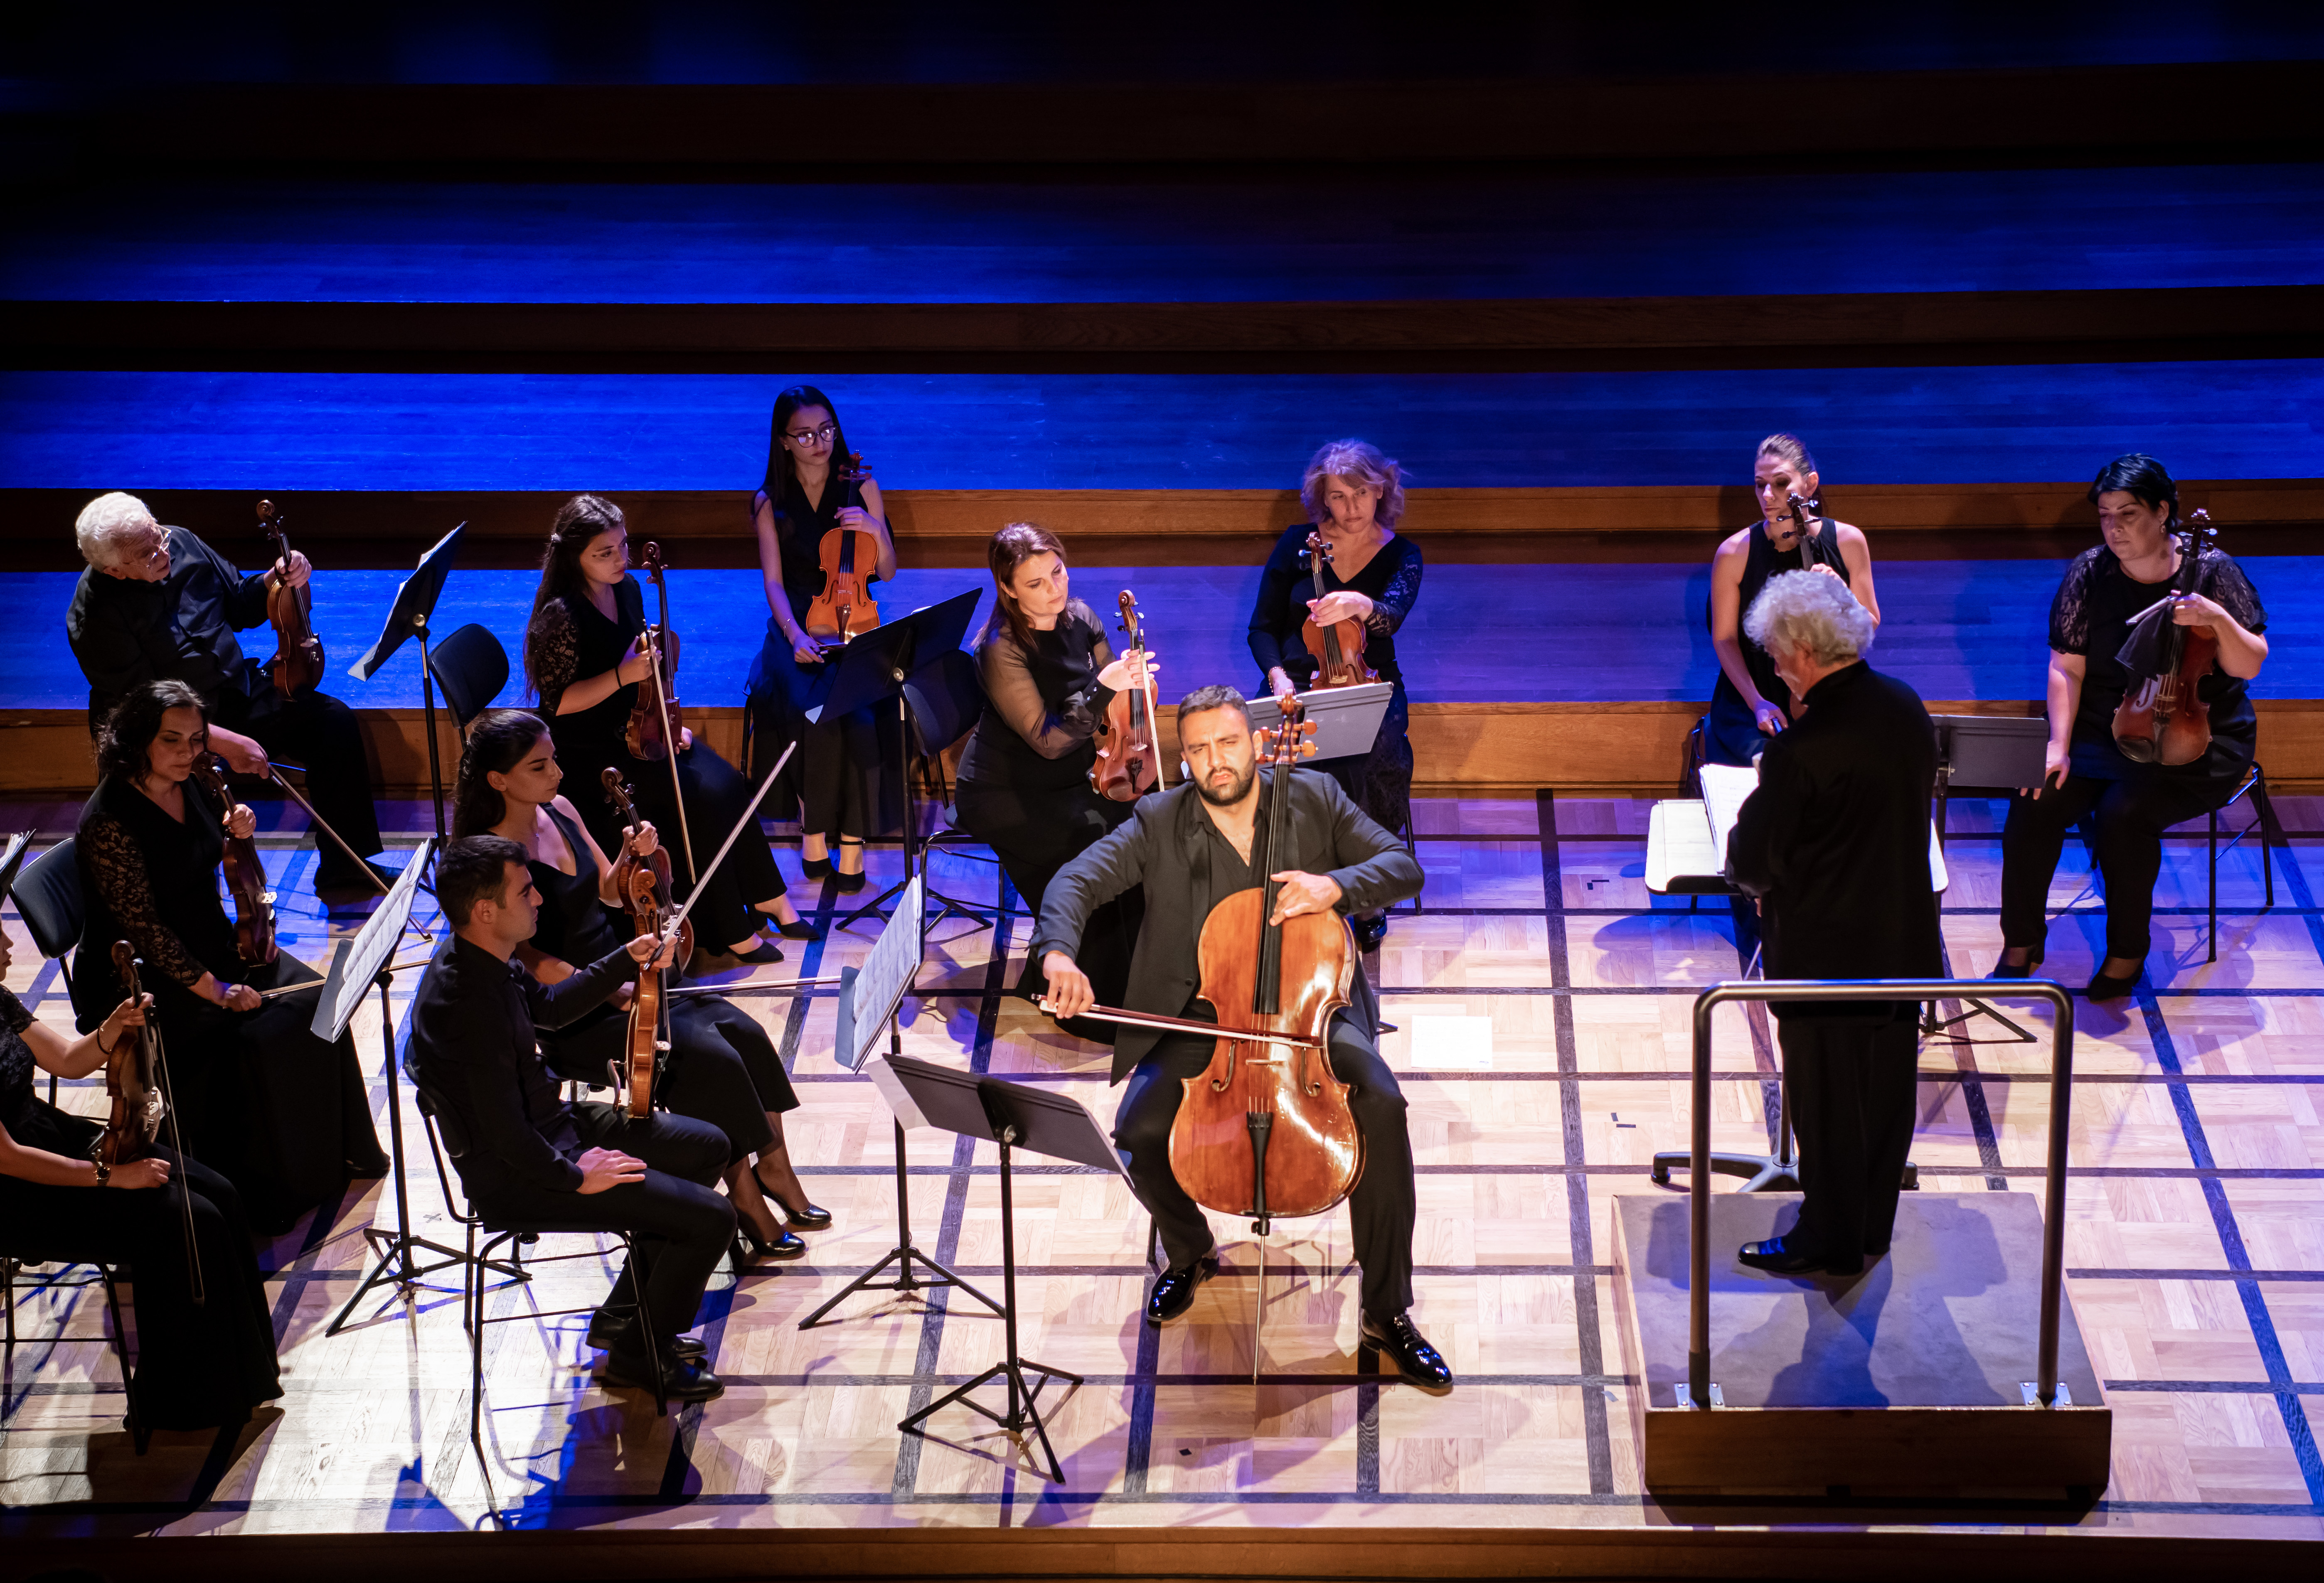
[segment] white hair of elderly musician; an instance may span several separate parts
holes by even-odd
[[[1829,667],[1853,663],[1871,647],[1876,629],[1873,620],[1840,579],[1820,572],[1803,570],[1781,574],[1770,579],[1745,614],[1742,626],[1750,640],[1770,652],[1778,646],[1804,653],[1819,666]]]
[[[75,522],[78,546],[89,566],[101,569],[115,563],[122,557],[127,538],[159,526],[143,500],[124,492],[113,492],[94,499],[82,510]]]

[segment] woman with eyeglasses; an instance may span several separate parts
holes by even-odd
[[[601,497],[583,493],[560,507],[548,540],[523,651],[526,676],[549,723],[559,759],[587,790],[575,808],[602,849],[619,848],[619,817],[600,787],[603,770],[614,768],[632,788],[641,813],[667,831],[686,833],[686,849],[673,855],[674,880],[686,897],[700,877],[706,893],[693,906],[696,939],[710,950],[752,965],[780,962],[782,954],[765,932],[793,939],[816,939],[820,932],[799,918],[758,819],[742,820],[754,788],[715,750],[686,730],[676,755],[678,789],[673,791],[670,759],[640,761],[629,753],[625,732],[640,687],[651,680],[643,591],[631,572],[625,516],[617,505]],[[741,832],[720,868],[710,870],[721,845],[739,824]]]
[[[833,402],[813,385],[784,390],[774,403],[767,469],[751,506],[770,620],[747,685],[758,758],[767,760],[796,736],[798,755],[784,777],[800,810],[802,870],[809,879],[831,875],[835,890],[850,894],[864,888],[864,838],[900,827],[900,782],[882,774],[882,766],[902,759],[898,729],[868,706],[844,715],[806,718],[827,694],[835,667],[805,626],[809,603],[825,589],[819,553],[825,534],[841,528],[870,534],[881,547],[872,580],[893,579],[898,561],[876,481],[835,478],[835,464],[851,456]]]

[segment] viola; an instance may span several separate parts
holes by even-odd
[[[1089,774],[1093,788],[1110,800],[1130,803],[1159,784],[1161,754],[1158,745],[1155,685],[1141,658],[1132,687],[1116,694],[1108,705],[1107,730]],[[1132,594],[1125,589],[1119,596],[1121,627],[1131,653],[1142,655],[1145,649],[1141,616]]]
[[[149,1006],[146,1025],[124,1035],[106,1062],[106,1084],[110,1111],[103,1131],[90,1145],[90,1158],[109,1169],[148,1155],[169,1109],[162,1085],[162,1061],[159,1031]],[[134,1002],[143,998],[139,962],[130,941],[115,942],[111,954],[126,998]]]
[[[2160,644],[2159,667],[2155,675],[2137,677],[2113,715],[2112,731],[2119,750],[2133,761],[2180,766],[2202,759],[2212,742],[2208,703],[2200,695],[2199,684],[2214,670],[2219,646],[2216,628],[2207,625],[2181,626],[2166,617]],[[2179,548],[2179,566],[2172,581],[2172,599],[2196,593],[2201,548],[2216,541],[2217,532],[2205,510],[2190,512],[2184,532],[2175,537]]]
[[[600,777],[607,801],[614,806],[624,825],[625,839],[613,870],[613,886],[624,901],[631,896],[632,877],[641,871],[648,873],[654,883],[657,906],[667,911],[675,906],[670,857],[667,847],[658,844],[654,851],[641,861],[634,854],[632,835],[641,826],[632,789],[624,783],[618,769],[608,767]],[[681,922],[678,962],[682,964],[691,958],[696,942],[691,920]]]
[[[622,1070],[616,1073],[616,1086],[625,1091],[625,1112],[634,1119],[650,1116],[655,1081],[671,1046],[668,997],[657,957],[640,966],[632,996]],[[632,840],[625,840],[622,856],[615,870],[615,881],[638,933],[660,938],[669,925],[672,908],[667,853],[659,850],[643,862],[633,857]],[[622,813],[632,831],[638,827],[634,808],[616,769],[603,772],[607,796]],[[691,925],[680,922],[680,956],[691,950]]]
[[[277,651],[265,666],[276,692],[288,701],[314,691],[325,671],[325,651],[311,625],[311,586],[291,587],[286,580],[279,582],[268,594],[267,616],[276,633]],[[287,569],[291,553],[281,514],[270,500],[261,500],[257,506],[258,520],[280,565]]]
[[[242,961],[254,966],[272,963],[277,956],[274,898],[254,838],[235,836],[228,828],[224,833],[222,866],[227,887],[236,906],[236,951]],[[196,755],[189,779],[218,804],[223,828],[235,805],[216,760],[207,754]]]
[[[818,547],[819,565],[824,575],[824,589],[810,601],[803,624],[804,631],[834,648],[881,624],[868,585],[877,571],[881,544],[877,535],[869,530],[841,526],[826,531]],[[844,505],[862,509],[862,483],[869,474],[860,453],[850,453],[844,464],[834,466],[830,480],[845,487]]]
[[[1362,621],[1351,619],[1321,627],[1311,618],[1303,622],[1302,636],[1306,648],[1316,662],[1316,672],[1311,690],[1342,687],[1379,681],[1378,674],[1363,661],[1366,630]],[[1333,560],[1330,541],[1319,531],[1311,532],[1305,542],[1314,596],[1319,601],[1327,595],[1323,575]]]
[[[683,713],[674,683],[679,658],[679,640],[670,627],[664,563],[657,542],[644,544],[640,562],[656,593],[659,622],[645,630],[652,672],[647,683],[641,684],[625,732],[625,745],[632,758],[645,761],[659,761],[670,756],[672,745],[683,741]]]

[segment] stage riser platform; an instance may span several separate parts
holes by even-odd
[[[1415,704],[1410,712],[1418,796],[1526,795],[1539,787],[1612,795],[1678,795],[1689,732],[1707,706],[1699,703],[1639,702],[1596,704],[1519,703]],[[8,711],[0,719],[0,796],[88,792],[94,784],[85,711]],[[2264,764],[2277,792],[2307,791],[2324,782],[2324,700],[2259,701]],[[427,739],[421,709],[357,710],[381,796],[423,796],[428,786]],[[733,762],[742,761],[745,711],[736,706],[687,707],[687,719],[700,738]],[[2012,701],[1936,700],[1928,705],[1934,713],[2035,714],[2039,705]],[[438,703],[439,749],[447,794],[458,759],[459,738]],[[1158,711],[1166,752],[1176,752],[1175,706]]]

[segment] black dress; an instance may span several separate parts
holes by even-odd
[[[755,1019],[719,996],[690,996],[672,1003],[672,1046],[656,1093],[670,1111],[719,1127],[732,1143],[731,1162],[763,1152],[775,1141],[765,1115],[793,1110],[799,1103],[773,1043]],[[575,858],[576,874],[535,858],[528,865],[541,901],[532,946],[577,968],[608,956],[633,936],[618,929],[600,898],[596,875],[579,829],[551,804],[545,809]],[[560,1028],[537,1030],[542,1055],[558,1075],[599,1087],[609,1083],[609,1063],[620,1063],[626,1051],[627,1012],[604,1006]],[[684,981],[674,971],[665,980],[673,989]]]
[[[794,738],[799,750],[770,796],[770,806],[798,809],[805,833],[860,839],[897,833],[903,828],[901,777],[886,769],[903,763],[900,725],[872,706],[809,722],[806,715],[826,697],[837,667],[828,663],[801,666],[779,620],[770,614],[761,651],[749,674],[747,692],[753,724],[752,758],[761,773]],[[788,479],[774,517],[784,590],[794,621],[803,626],[808,606],[825,583],[819,557],[824,535],[838,526],[837,511],[850,502],[851,490],[828,479],[820,501],[811,505],[795,475]],[[763,491],[753,495],[752,511],[769,498]]]
[[[143,986],[154,994],[184,1143],[194,1155],[234,1183],[254,1224],[270,1234],[286,1229],[302,1211],[337,1197],[347,1183],[350,1162],[369,1173],[383,1162],[351,1033],[327,1046],[309,1031],[317,1001],[309,995],[281,996],[249,1012],[231,1012],[191,992],[206,971],[224,986],[243,982],[261,990],[323,980],[284,950],[264,967],[243,963],[219,895],[223,812],[190,780],[184,787],[186,821],[180,824],[134,785],[109,776],[83,809],[75,846],[86,910],[72,995],[79,1027],[92,1030],[126,997],[111,959],[115,941],[128,939],[144,964]]]
[[[1845,580],[1849,575],[1833,534],[1818,531],[1786,551],[1774,548],[1764,520],[1750,529],[1747,560],[1738,591],[1737,641],[1748,671],[1762,698],[1788,712],[1793,700],[1770,656],[1741,630],[1741,618],[1772,577],[1788,572],[1828,565]],[[1705,761],[1748,768],[1764,753],[1767,740],[1760,731],[1755,715],[1721,666],[1705,724]]]
[[[2034,798],[2013,798],[2005,833],[2001,916],[2004,942],[2010,946],[2039,946],[2046,931],[2046,897],[2068,829],[2087,815],[2096,815],[2096,854],[2107,897],[2107,956],[2143,958],[2149,949],[2152,898],[2161,863],[2162,832],[2223,805],[2234,795],[2255,754],[2256,720],[2246,682],[2216,668],[2199,684],[2198,695],[2208,704],[2213,741],[2205,756],[2185,766],[2144,765],[2126,757],[2113,740],[2112,718],[2132,683],[2129,670],[2116,658],[2128,639],[2132,619],[2171,592],[2170,583],[2144,584],[2130,579],[2113,553],[2101,546],[2084,552],[2070,566],[2053,602],[2048,640],[2052,650],[2084,657],[2085,672],[2070,740],[2069,773],[2063,787]],[[2256,636],[2267,629],[2267,613],[2241,567],[2225,552],[2207,548],[2197,564],[2197,588]]]
[[[1130,817],[1135,804],[1113,802],[1093,790],[1088,777],[1095,759],[1095,734],[1113,695],[1096,676],[1115,657],[1089,607],[1074,600],[1051,631],[1032,630],[1033,650],[1028,654],[1004,621],[991,627],[976,650],[984,703],[956,777],[955,806],[961,826],[991,847],[1030,914],[1038,917],[1051,879],[1065,864]],[[1120,1005],[1142,901],[1136,892],[1094,915],[1076,959],[1102,1004]],[[1036,995],[1045,987],[1038,959],[1028,962],[1023,989]]]
[[[1414,759],[1408,735],[1408,699],[1393,639],[1416,602],[1424,571],[1421,551],[1409,538],[1397,534],[1351,578],[1343,579],[1330,566],[1322,573],[1324,592],[1352,591],[1372,599],[1375,608],[1368,622],[1363,660],[1395,690],[1370,752],[1306,766],[1332,775],[1361,809],[1392,833],[1408,828]],[[1260,669],[1259,694],[1269,693],[1268,670],[1279,667],[1305,691],[1317,669],[1301,635],[1314,593],[1305,541],[1314,528],[1302,523],[1286,529],[1267,561],[1249,630],[1250,649]]]
[[[281,1395],[272,1314],[239,1198],[226,1178],[165,1146],[152,1151],[172,1165],[170,1184],[158,1190],[55,1186],[0,1175],[0,1252],[130,1265],[136,1321],[135,1379],[140,1411],[148,1427],[186,1431],[242,1422],[253,1406]],[[101,1129],[97,1121],[62,1112],[36,1097],[34,1057],[22,1035],[34,1018],[13,993],[0,989],[0,1122],[18,1146],[86,1159]],[[204,1302],[194,1304],[185,1238],[189,1193]]]
[[[678,850],[681,830],[688,839],[696,871],[706,870],[756,788],[699,738],[676,758],[686,815],[679,818],[668,760],[641,761],[628,752],[624,733],[641,683],[617,686],[609,696],[584,711],[558,714],[557,703],[572,683],[615,669],[645,626],[642,590],[634,577],[625,577],[614,589],[616,618],[608,620],[585,594],[554,599],[539,609],[528,637],[541,706],[566,774],[578,787],[570,800],[602,848],[612,851],[620,844],[620,817],[601,791],[602,771],[616,768],[632,788],[638,810],[669,838],[679,896],[691,891],[684,853]],[[756,818],[740,835],[692,916],[700,939],[721,951],[750,938],[761,925],[753,905],[785,894],[786,885]]]

